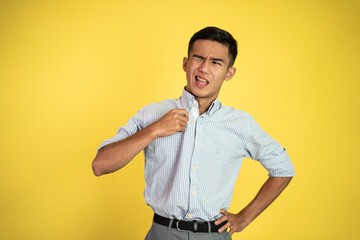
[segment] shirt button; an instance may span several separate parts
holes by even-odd
[[[199,142],[196,142],[196,146],[199,146]]]
[[[195,195],[195,191],[192,191],[192,195]]]
[[[187,106],[186,110],[188,111],[189,109]]]
[[[192,170],[196,170],[196,167],[192,167]]]
[[[188,214],[188,217],[191,218],[192,218],[192,214]]]
[[[193,101],[193,104],[196,105],[197,103],[197,101]]]

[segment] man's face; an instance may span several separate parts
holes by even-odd
[[[230,80],[235,73],[236,69],[234,68],[228,68],[229,58],[228,46],[222,44],[215,41],[207,40],[198,40],[194,42],[193,47],[189,55],[189,59],[185,57],[183,61],[183,68],[186,73],[187,81],[186,90],[194,95],[199,101],[200,99],[212,101],[218,96],[221,87],[224,80]]]

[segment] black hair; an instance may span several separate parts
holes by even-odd
[[[206,27],[195,33],[190,40],[188,47],[188,55],[189,55],[195,42],[196,41],[201,39],[215,41],[225,45],[228,46],[229,54],[229,58],[230,62],[228,67],[232,67],[235,61],[237,54],[237,42],[230,33],[222,29],[215,27]]]

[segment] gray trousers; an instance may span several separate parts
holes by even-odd
[[[145,238],[145,240],[230,240],[232,239],[230,234],[229,233],[225,231],[221,233],[214,232],[212,233],[196,233],[189,231],[178,231],[178,230],[174,228],[170,228],[153,222],[153,223],[150,229]]]

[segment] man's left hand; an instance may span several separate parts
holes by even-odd
[[[227,221],[227,223],[218,230],[220,233],[227,230],[229,227],[230,229],[230,231],[229,232],[231,236],[233,233],[242,231],[248,224],[247,222],[246,224],[245,218],[241,212],[237,214],[233,214],[228,212],[224,209],[221,209],[220,212],[223,216],[217,220],[215,221],[215,225],[218,225],[225,221]]]

